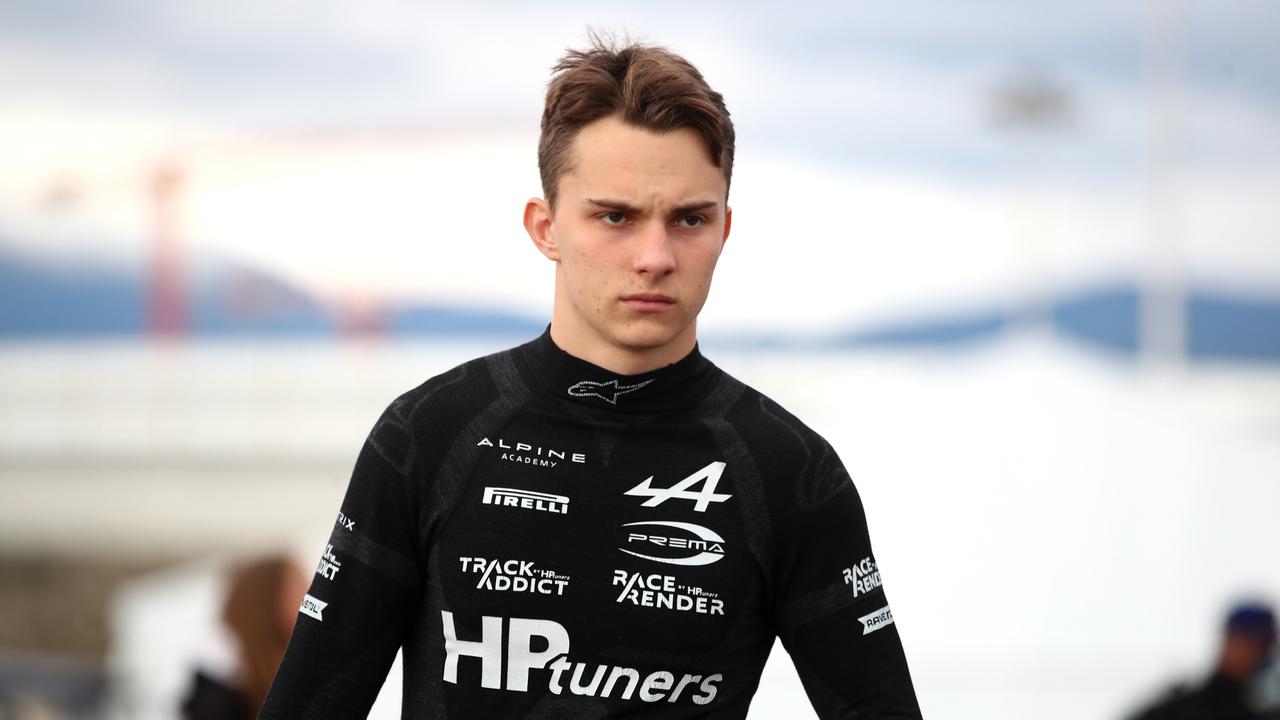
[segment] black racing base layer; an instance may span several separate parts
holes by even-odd
[[[920,718],[912,682],[874,558],[858,493],[829,443],[771,400],[723,372],[695,349],[678,363],[641,375],[621,376],[569,355],[555,345],[548,331],[527,344],[463,364],[401,395],[381,414],[360,451],[349,486],[261,718],[365,718],[400,647],[404,652],[403,718],[744,718],[775,636],[782,637],[813,706],[821,718]]]

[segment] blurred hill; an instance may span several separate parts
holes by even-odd
[[[491,308],[433,303],[383,303],[367,311],[354,323],[342,307],[272,275],[233,261],[204,259],[189,270],[188,333],[198,337],[326,337],[348,332],[390,336],[433,336],[534,335],[545,325],[543,319]],[[746,336],[715,337],[718,342],[739,346],[850,349],[894,347],[945,347],[983,342],[1028,325],[1048,325],[1062,337],[1120,356],[1136,356],[1139,344],[1140,293],[1136,281],[1122,279],[1102,282],[1057,295],[1036,306],[1016,307],[1007,303],[943,310],[922,316],[892,319],[823,337],[803,339],[764,332]],[[41,260],[0,248],[0,338],[71,337],[129,337],[145,334],[147,279],[141,267]],[[1280,298],[1226,292],[1192,286],[1186,294],[1187,352],[1192,359],[1280,362]]]
[[[365,334],[415,335],[537,334],[546,325],[543,321],[497,310],[424,303],[385,304],[361,312],[355,319],[341,307],[279,278],[240,263],[218,259],[202,259],[191,269],[187,308],[189,333],[195,336],[324,337],[351,330]],[[138,337],[146,332],[148,280],[143,268],[119,264],[60,262],[34,258],[0,247],[0,338],[72,337]]]

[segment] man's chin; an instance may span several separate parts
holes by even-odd
[[[618,345],[637,350],[652,350],[664,347],[676,341],[684,327],[673,327],[665,322],[643,321],[629,323],[616,327],[613,332],[614,340]]]

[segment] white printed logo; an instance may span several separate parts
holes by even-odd
[[[554,468],[559,462],[567,460],[574,463],[583,464],[587,461],[586,454],[553,449],[522,442],[516,442],[513,446],[503,438],[499,437],[496,444],[485,436],[477,443],[477,447],[489,447],[503,450],[501,460],[538,467]]]
[[[463,572],[482,575],[475,589],[562,596],[569,581],[569,576],[556,573],[552,570],[536,568],[534,562],[514,560],[487,560],[483,558],[459,557]]]
[[[591,664],[569,660],[570,638],[564,626],[552,620],[512,617],[507,622],[507,638],[503,637],[504,618],[496,616],[482,616],[480,640],[459,641],[452,611],[441,610],[446,655],[443,670],[443,681],[458,685],[458,669],[462,656],[480,661],[480,686],[487,689],[529,692],[530,672],[550,670],[547,689],[555,695],[571,694],[582,696],[631,700],[633,696],[646,703],[666,702],[675,704],[687,692],[687,699],[698,705],[709,705],[716,697],[723,674],[700,675],[678,674],[664,670],[649,673],[642,681],[638,668]],[[538,639],[544,650],[534,651],[534,637]]]
[[[567,514],[567,508],[570,498],[563,496],[514,488],[486,487],[483,492],[482,503],[508,507],[515,507],[562,514]]]
[[[867,593],[882,586],[881,576],[873,558],[869,556],[862,559],[857,565],[843,570],[843,576],[845,584],[851,585],[854,598]]]
[[[617,603],[629,602],[633,605],[713,615],[724,615],[724,602],[714,593],[709,593],[698,587],[679,584],[672,575],[633,573],[615,569],[612,583],[615,587],[621,585],[623,589],[616,599]]]
[[[656,507],[667,500],[672,499],[690,500],[695,502],[694,511],[705,512],[711,502],[723,502],[730,498],[732,494],[718,493],[714,492],[726,466],[725,462],[715,461],[690,475],[670,488],[664,489],[655,489],[651,487],[653,476],[647,478],[639,484],[624,493],[628,495],[650,497],[641,505],[644,507]],[[691,492],[690,488],[700,482],[704,482],[702,492]]]
[[[355,520],[351,518],[340,511],[338,514],[337,522],[338,526],[348,531],[354,531]]]
[[[653,382],[653,379],[630,385],[619,385],[617,378],[604,382],[584,380],[576,383],[567,389],[568,394],[575,397],[585,397],[594,396],[616,405],[618,396],[638,390]]]
[[[299,609],[300,612],[317,620],[323,622],[322,611],[327,607],[328,603],[320,600],[306,593]]]
[[[316,571],[317,574],[331,581],[335,578],[341,567],[341,563],[333,553],[333,545],[328,543]]]
[[[648,546],[690,551],[694,554],[671,557],[656,556],[639,552],[626,548],[618,548],[623,552],[641,558],[663,563],[687,566],[698,566],[711,564],[721,559],[724,555],[723,538],[712,530],[695,524],[675,521],[642,521],[624,524],[622,527],[642,528],[628,533],[627,544],[653,552]],[[694,536],[693,538],[672,536],[669,531],[658,532],[648,531],[646,526],[655,526],[659,528],[673,528],[684,531]]]
[[[889,625],[893,624],[894,620],[890,609],[887,605],[869,614],[859,618],[864,627],[864,636]]]

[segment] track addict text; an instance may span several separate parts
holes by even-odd
[[[645,703],[667,702],[674,703],[686,698],[699,706],[710,704],[715,698],[724,675],[718,673],[709,675],[678,674],[664,670],[653,671],[643,677],[637,668],[591,664],[569,660],[570,639],[565,627],[552,620],[482,616],[481,640],[466,641],[457,639],[453,612],[441,610],[446,655],[443,676],[446,682],[458,685],[458,665],[463,656],[479,659],[481,666],[481,688],[503,689],[502,678],[506,678],[505,690],[528,693],[530,670],[551,670],[547,689],[552,693],[630,700],[634,697]],[[545,645],[545,650],[533,651],[534,645]],[[504,623],[507,627],[506,643],[503,636]],[[506,670],[503,674],[504,653]]]

